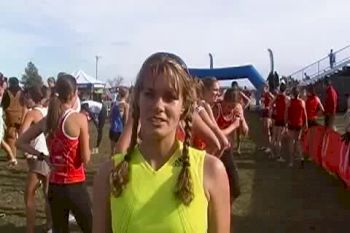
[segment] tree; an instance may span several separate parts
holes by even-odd
[[[122,76],[118,75],[118,76],[112,79],[108,79],[107,81],[110,86],[113,87],[117,87],[121,85],[123,83],[124,79]]]
[[[22,84],[26,87],[30,87],[34,85],[43,85],[42,77],[39,75],[38,70],[32,61],[28,62],[26,69],[25,67],[25,72],[22,76],[22,81],[21,79]]]

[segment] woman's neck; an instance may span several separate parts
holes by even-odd
[[[42,107],[44,106],[40,103],[36,103],[33,107]]]
[[[71,105],[67,103],[63,103],[62,105],[61,103],[61,107],[64,111],[72,108],[72,106]]]
[[[175,133],[172,133],[172,134],[163,139],[159,140],[149,139],[145,138],[139,145],[140,151],[145,160],[148,161],[151,166],[156,169],[160,168],[161,166],[167,162],[169,158],[173,155],[176,150],[178,145],[176,142],[175,137]]]

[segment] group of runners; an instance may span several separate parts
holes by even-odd
[[[68,74],[60,73],[54,87],[49,94],[44,87],[33,87],[25,91],[28,106],[32,109],[25,115],[17,143],[18,148],[24,152],[31,172],[28,176],[26,196],[27,232],[34,232],[35,220],[35,209],[34,194],[41,180],[47,202],[47,223],[46,232],[69,232],[69,213],[73,214],[77,223],[83,232],[153,232],[230,232],[232,202],[240,195],[239,180],[234,157],[240,154],[240,137],[248,134],[249,130],[244,111],[251,103],[246,91],[241,91],[236,82],[222,94],[219,82],[213,77],[199,79],[190,75],[186,65],[180,57],[169,53],[155,53],[144,62],[137,76],[136,83],[128,98],[126,90],[122,90],[120,102],[114,104],[110,112],[111,129],[109,133],[112,157],[102,164],[94,179],[93,198],[92,205],[87,191],[85,169],[90,160],[90,153],[88,122],[92,118],[97,128],[98,133],[96,149],[102,140],[102,129],[107,115],[103,106],[90,102],[79,102],[76,79]],[[290,98],[286,93],[286,86],[282,83],[277,93],[272,93],[265,87],[262,100],[264,106],[263,114],[266,143],[264,150],[274,158],[284,159],[281,153],[282,137],[288,131],[290,155],[290,166],[293,164],[302,129],[315,124],[318,110],[324,108],[310,86],[306,102],[301,98],[297,87],[290,90]]]
[[[334,129],[334,125],[337,103],[337,96],[336,92],[332,86],[330,80],[325,80],[324,83],[326,90],[325,105],[323,105],[315,90],[315,86],[311,85],[302,89],[298,87],[293,87],[287,90],[287,86],[283,83],[279,86],[279,89],[273,92],[269,91],[269,87],[265,85],[262,95],[262,116],[264,128],[265,147],[259,148],[269,155],[269,158],[276,159],[280,162],[286,162],[285,154],[289,155],[289,166],[293,168],[295,159],[300,160],[300,167],[304,167],[304,157],[301,151],[300,141],[303,134],[308,128],[319,125],[318,117],[323,113],[325,117],[325,126]],[[281,152],[284,137],[287,139],[287,153]],[[307,140],[312,144],[312,132]]]

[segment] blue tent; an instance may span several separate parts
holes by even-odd
[[[245,65],[247,66],[233,67],[224,68],[204,69],[189,69],[190,74],[199,78],[210,77],[215,77],[219,80],[226,80],[243,79],[247,78],[254,86],[257,90],[261,90],[263,85],[264,85],[265,81],[255,68],[251,65]]]

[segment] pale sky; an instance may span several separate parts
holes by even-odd
[[[9,1],[0,1],[0,71],[7,76],[21,76],[28,61],[32,60],[43,77],[56,76],[59,71],[71,72],[81,69],[95,77],[95,55],[101,56],[99,64],[99,78],[106,80],[120,75],[124,77],[127,85],[132,82],[146,57],[157,51],[166,51],[175,53],[184,59],[190,68],[207,68],[209,64],[208,52],[214,55],[214,67],[238,66],[248,64],[253,64],[265,79],[269,70],[269,57],[266,48],[271,48],[274,52],[277,72],[288,75],[294,71],[328,54],[331,48],[337,50],[350,44],[350,0],[194,0],[137,0],[118,1],[106,0],[93,1],[89,0],[30,0],[11,0]]]

